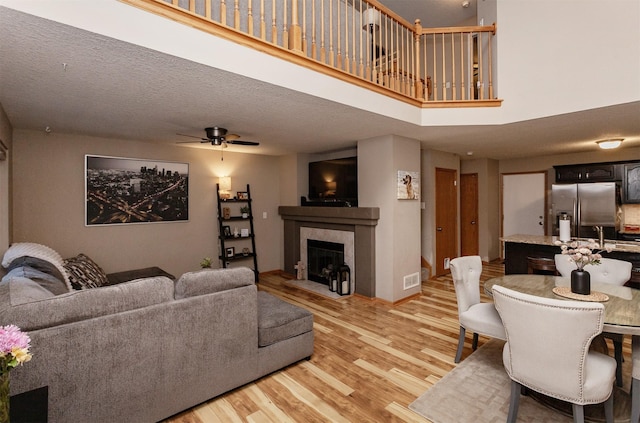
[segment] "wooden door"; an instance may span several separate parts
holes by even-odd
[[[508,174],[502,174],[502,237],[516,234],[539,235],[545,235],[546,213],[546,172],[529,172],[531,173]]]
[[[457,188],[456,184],[457,172],[451,169],[444,169],[436,168],[436,190],[435,201],[436,217],[435,221],[436,225],[435,237],[436,243],[436,256],[435,275],[443,275],[448,273],[449,261],[457,256],[457,221],[458,217],[457,204]]]
[[[460,212],[460,227],[461,231],[460,238],[462,256],[473,255],[479,255],[479,241],[478,218],[478,173],[471,174],[462,174],[460,186],[460,201],[461,205]]]

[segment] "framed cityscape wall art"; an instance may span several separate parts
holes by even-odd
[[[188,221],[189,215],[188,205],[189,169],[188,163],[169,162],[152,160],[103,156],[85,155],[85,226],[144,223]]]

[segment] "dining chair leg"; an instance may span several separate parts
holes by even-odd
[[[605,401],[604,405],[605,411],[605,422],[608,423],[613,423],[614,421],[614,416],[613,401],[614,395],[613,390],[609,398]]]
[[[639,423],[640,417],[640,380],[634,378],[632,379],[631,394],[631,414],[630,423]]]
[[[622,347],[622,342],[615,340],[613,341],[614,349],[614,357],[616,361],[617,365],[616,370],[616,384],[619,388],[623,386],[622,367],[623,358]]]
[[[478,340],[479,336],[478,333],[473,333],[472,349],[475,351],[477,348],[478,344]]]
[[[460,326],[460,330],[459,337],[458,346],[456,354],[454,361],[455,363],[459,363],[460,361],[464,345],[465,337],[465,333],[466,331],[464,327]]]
[[[522,388],[521,384],[513,380],[511,382],[511,388],[509,409],[507,419],[507,423],[516,423],[517,419],[519,404],[520,395]]]
[[[573,414],[573,419],[574,423],[584,423],[584,407],[581,405],[576,404],[572,404]]]

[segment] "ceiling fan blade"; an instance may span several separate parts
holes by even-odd
[[[234,140],[228,140],[227,138],[227,143],[230,144],[237,145],[256,146],[260,145],[259,144],[259,142],[250,141]]]
[[[202,141],[208,141],[208,139],[207,138],[203,138],[198,136],[189,135],[187,134],[177,133],[176,135],[182,136],[186,137],[195,138]]]
[[[232,141],[236,140],[240,138],[240,135],[236,134],[228,134],[224,136],[227,141]]]
[[[179,144],[186,143],[201,143],[210,142],[210,141],[206,139],[202,139],[198,141],[181,141],[175,142]]]

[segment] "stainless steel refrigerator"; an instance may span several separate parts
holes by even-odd
[[[593,226],[603,226],[605,239],[616,239],[616,224],[619,199],[619,190],[614,182],[601,183],[561,184],[552,184],[552,201],[553,235],[559,235],[559,221],[565,213],[571,222],[571,237],[590,238],[598,239],[598,235]]]

